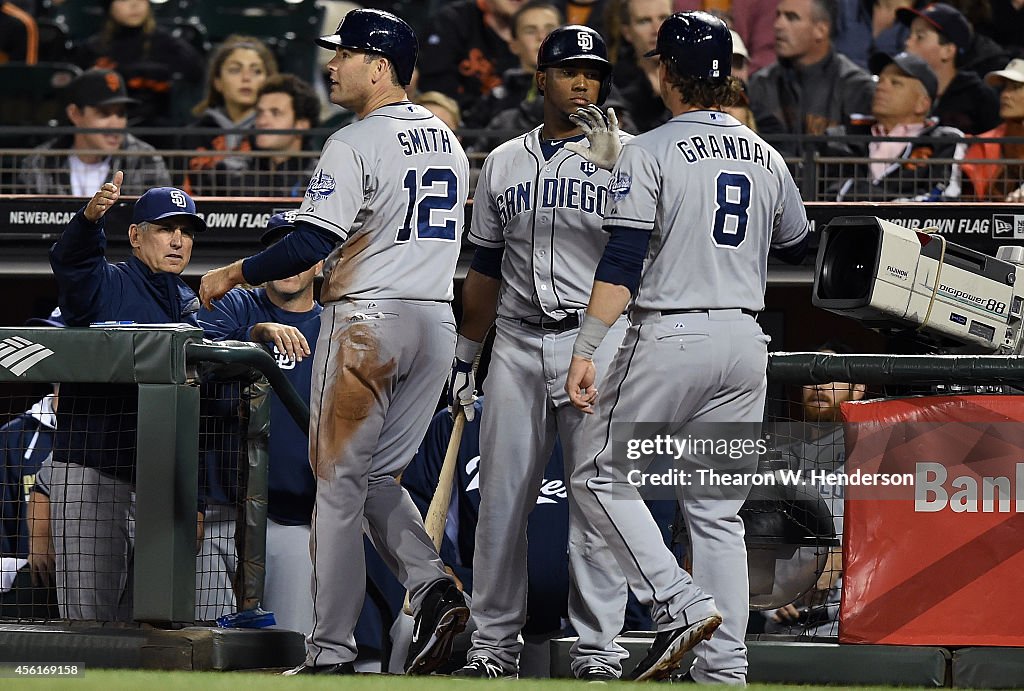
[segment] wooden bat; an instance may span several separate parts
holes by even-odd
[[[457,458],[466,420],[463,407],[458,405],[453,427],[446,452],[439,475],[437,487],[430,503],[424,522],[424,526],[434,545],[435,549],[439,550],[443,540],[447,516],[454,482]],[[409,595],[407,591],[403,608],[404,613],[411,615]]]

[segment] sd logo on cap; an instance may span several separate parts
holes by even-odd
[[[153,222],[173,217],[187,217],[190,221],[192,227],[195,232],[201,232],[207,230],[206,222],[196,212],[196,207],[192,198],[182,190],[171,187],[159,187],[151,189],[145,193],[136,201],[132,216],[132,223]]]

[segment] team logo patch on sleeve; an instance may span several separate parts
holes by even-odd
[[[620,201],[626,197],[630,192],[632,180],[630,175],[621,173],[612,178],[609,183],[608,189],[614,201]]]
[[[335,190],[336,184],[334,177],[326,173],[320,169],[311,180],[308,188],[304,196],[314,202],[328,198]]]

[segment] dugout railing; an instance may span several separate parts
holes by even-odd
[[[805,467],[831,472],[844,463],[846,452],[841,421],[833,419],[808,420],[801,405],[803,388],[821,384],[830,392],[848,392],[853,384],[865,386],[864,400],[932,395],[989,394],[1019,395],[1024,393],[1024,356],[921,354],[917,355],[841,354],[813,352],[777,352],[769,355],[768,376],[769,386],[764,430],[780,457],[794,464],[802,462]],[[766,634],[769,641],[776,635],[789,639],[835,641],[838,635],[839,595],[836,584],[839,568],[830,559],[818,582],[822,587],[814,587],[796,602],[800,620],[774,626],[770,621],[771,613],[751,612],[753,634]],[[839,512],[838,538],[842,540],[842,497],[824,497],[833,513]]]
[[[203,343],[201,330],[185,325],[91,328],[0,328],[0,386],[17,391],[32,383],[68,382],[137,385],[138,421],[136,432],[135,510],[133,620],[160,625],[188,624],[196,620],[196,510],[199,493],[201,456],[232,454],[229,464],[238,486],[230,488],[238,505],[236,546],[240,561],[236,573],[230,576],[237,602],[218,604],[240,610],[255,608],[262,598],[266,512],[267,439],[269,431],[268,387],[272,387],[301,427],[308,426],[308,407],[289,384],[267,351],[248,343]],[[201,415],[204,404],[220,411]],[[227,429],[216,420],[230,420]]]

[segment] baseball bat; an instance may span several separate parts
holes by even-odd
[[[446,522],[454,481],[457,459],[462,436],[465,425],[465,415],[464,410],[460,404],[455,417],[453,428],[439,475],[437,487],[430,503],[424,522],[424,526],[436,549],[439,550],[444,536]],[[407,590],[403,609],[404,613],[412,615],[409,594]]]

